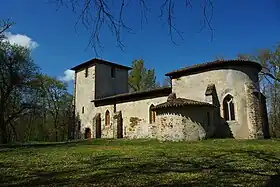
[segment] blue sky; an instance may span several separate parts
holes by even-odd
[[[181,4],[177,0],[176,13],[176,19],[175,23],[178,29],[183,32],[184,40],[176,40],[179,45],[177,46],[172,43],[168,34],[167,27],[163,27],[161,22],[158,17],[160,13],[159,4],[160,1],[149,1],[148,5],[152,10],[148,15],[148,23],[143,25],[143,30],[140,29],[140,11],[137,3],[133,3],[134,0],[130,0],[131,3],[125,11],[124,16],[127,23],[133,30],[134,34],[123,33],[122,37],[126,47],[124,52],[119,49],[115,44],[115,37],[105,29],[101,36],[105,49],[99,56],[103,59],[130,66],[133,59],[143,58],[147,67],[156,69],[156,75],[159,81],[164,80],[164,74],[172,70],[198,63],[214,60],[216,56],[222,56],[228,59],[235,58],[238,53],[251,53],[257,49],[273,47],[280,39],[280,2],[276,0],[269,0],[265,1],[257,0],[245,0],[223,1],[213,0],[214,6],[212,25],[214,29],[214,37],[211,42],[211,33],[209,29],[205,28],[202,32],[198,32],[200,28],[201,21],[203,17],[203,10],[199,3],[204,1],[199,0],[197,4],[193,3],[192,8],[187,9]],[[48,0],[1,0],[1,19],[11,18],[16,24],[9,31],[13,35],[17,34],[24,35],[37,44],[32,51],[32,56],[35,61],[41,68],[43,72],[52,76],[63,76],[64,71],[76,65],[96,56],[92,49],[86,49],[89,37],[89,32],[82,25],[78,25],[76,32],[74,26],[78,17],[69,9],[63,8],[57,11],[54,4],[46,3]]]

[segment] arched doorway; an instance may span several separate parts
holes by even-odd
[[[85,139],[91,139],[91,129],[90,128],[86,128],[85,131]]]

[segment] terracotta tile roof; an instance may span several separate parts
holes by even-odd
[[[214,68],[220,68],[229,66],[233,65],[238,66],[247,66],[254,67],[258,69],[258,71],[261,71],[262,67],[259,63],[253,61],[245,60],[216,60],[216,61],[201,63],[203,64],[198,64],[190,66],[177,70],[164,74],[167,76],[174,76],[176,77],[193,73],[196,73],[213,69]]]
[[[215,107],[215,106],[209,103],[198,101],[182,98],[175,98],[177,99],[173,99],[155,106],[152,108],[153,110],[165,108],[180,107],[192,105],[198,106],[202,106]]]
[[[125,66],[115,63],[107,61],[100,59],[94,58],[92,59],[87,61],[83,63],[71,68],[71,70],[77,70],[87,67],[96,63],[103,64],[111,66],[122,69],[130,70],[133,68],[126,66]]]
[[[153,98],[163,96],[168,96],[172,91],[171,87],[162,87],[164,88],[159,88],[151,90],[139,92],[131,93],[126,93],[110,96],[102,98],[95,99],[91,101],[98,105],[103,105],[115,103],[119,103],[123,102],[139,100],[147,98]]]

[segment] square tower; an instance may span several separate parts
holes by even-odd
[[[76,66],[70,69],[75,71],[74,87],[73,94],[73,103],[75,107],[75,114],[78,119],[78,127],[77,131],[82,131],[86,128],[91,128],[92,124],[92,120],[94,116],[94,106],[91,100],[98,99],[118,94],[127,93],[128,91],[128,71],[132,68],[107,61],[95,58],[90,60]]]

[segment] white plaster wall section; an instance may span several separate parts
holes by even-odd
[[[91,102],[91,101],[94,97],[95,87],[94,85],[95,81],[95,66],[92,66],[88,67],[88,75],[89,76],[85,77],[85,69],[82,69],[76,72],[76,89],[75,108],[76,116],[80,116],[79,117],[81,121],[81,132],[83,133],[86,127],[87,128],[91,128],[93,110],[93,106]],[[83,110],[84,112],[81,111]]]
[[[200,101],[205,101],[205,91],[208,84],[215,84],[218,96],[224,90],[228,88],[235,88],[237,92],[244,92],[244,82],[252,81],[248,75],[243,71],[234,69],[216,69],[218,70],[213,70],[205,72],[183,76],[178,78],[172,79],[172,92],[176,93],[177,97],[180,97],[192,99]]]
[[[201,101],[205,101],[205,92],[207,85],[212,83],[215,84],[216,89],[219,101],[222,109],[222,104],[224,96],[224,91],[229,89],[234,90],[235,93],[232,93],[234,97],[235,103],[235,109],[237,121],[239,123],[235,123],[231,126],[234,135],[238,138],[248,138],[248,132],[246,108],[246,96],[244,87],[244,83],[251,82],[256,82],[257,80],[256,76],[253,74],[257,74],[257,70],[253,68],[247,67],[229,67],[226,69],[221,69],[213,70],[195,74],[180,77],[176,79],[172,79],[172,92],[176,93],[177,97],[181,97]],[[221,110],[221,114],[223,114],[223,110]]]

